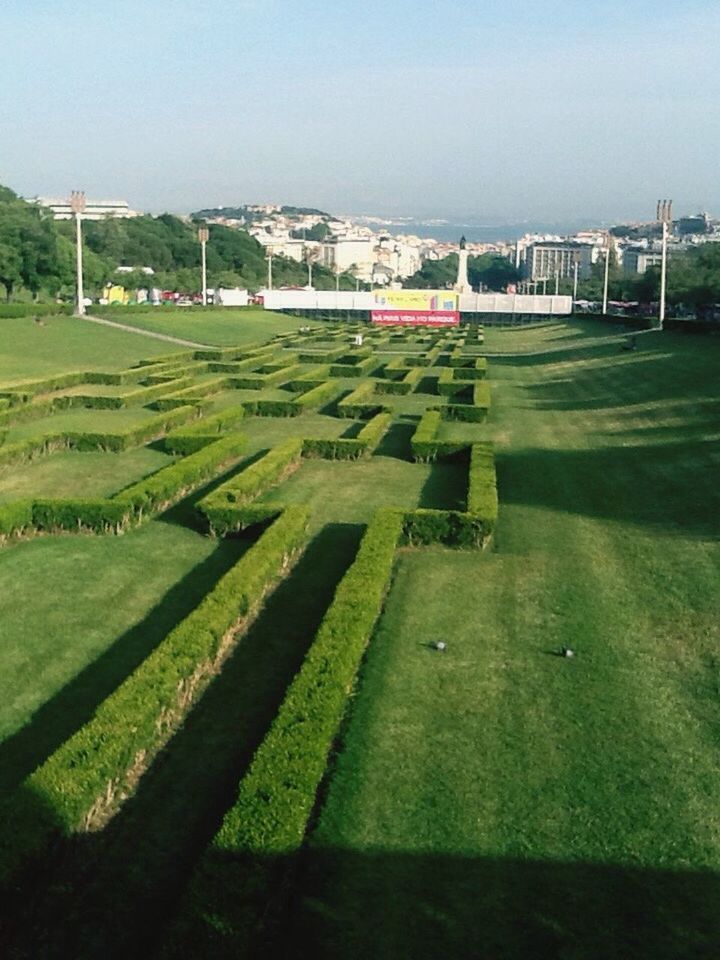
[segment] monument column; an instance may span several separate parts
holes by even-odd
[[[472,289],[469,283],[468,276],[468,252],[466,248],[466,240],[464,236],[460,239],[459,255],[458,274],[456,282],[453,289],[457,292],[463,294],[471,293]]]

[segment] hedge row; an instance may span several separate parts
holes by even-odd
[[[74,307],[70,304],[17,303],[2,303],[0,306],[0,318],[7,319],[11,319],[40,316],[39,317],[59,315],[71,315]]]
[[[442,408],[444,418],[449,419],[461,420],[471,422],[480,422],[484,420],[491,405],[490,385],[485,381],[474,381],[473,386],[473,404],[453,404],[449,403]]]
[[[55,530],[106,532],[120,532],[133,522],[140,521],[144,516],[165,508],[198,486],[234,464],[240,459],[245,440],[242,436],[235,434],[216,441],[193,454],[128,487],[111,498],[86,499],[82,498],[66,499],[39,498],[6,505],[0,509],[0,536],[6,537],[34,530],[57,531]]]
[[[444,396],[455,396],[465,392],[469,393],[472,388],[472,382],[459,379],[455,376],[458,373],[470,372],[463,368],[456,368],[446,367],[441,369],[437,382],[437,390],[439,395]]]
[[[359,666],[383,606],[402,529],[401,512],[381,509],[368,526],[353,564],[341,581],[314,640],[245,776],[240,782],[237,797],[194,873],[174,944],[178,955],[253,957],[269,902],[283,885],[274,861],[301,848],[332,745],[338,733]]]
[[[379,380],[375,382],[376,393],[380,394],[405,395],[410,393],[415,388],[422,378],[424,370],[421,366],[407,368],[402,379],[391,379]]]
[[[126,488],[114,497],[112,501],[125,505],[137,517],[163,508],[204,482],[209,480],[239,461],[246,443],[245,438],[238,434],[232,434],[213,442],[194,453]]]
[[[474,381],[484,379],[487,374],[487,358],[478,356],[472,366],[458,367],[451,368],[454,375],[457,379]]]
[[[498,517],[498,498],[493,444],[486,442],[472,445],[469,466],[467,510],[463,512],[422,509],[405,512],[403,528],[405,541],[411,545],[425,545],[439,542],[451,546],[471,548],[483,547],[488,543],[495,529]]]
[[[225,376],[220,376],[180,390],[167,393],[154,401],[153,406],[160,410],[169,410],[178,406],[203,400],[226,389],[229,384],[229,378]]]
[[[289,381],[287,386],[291,391],[301,393],[309,390],[325,382],[328,378],[330,374],[330,364],[325,364],[305,373],[297,378]]]
[[[139,778],[201,695],[233,646],[237,636],[257,614],[263,600],[307,542],[308,513],[300,506],[286,510],[229,572],[224,575],[196,609],[171,632],[148,657],[96,710],[94,716],[44,762],[3,804],[5,827],[0,842],[0,879],[5,882],[45,851],[55,837],[90,830],[102,825],[135,789]],[[42,804],[28,804],[27,796],[42,798]]]
[[[45,434],[0,447],[0,465],[22,462],[37,455],[60,449],[70,449],[84,452],[92,450],[100,450],[118,452],[142,445],[163,436],[173,427],[186,422],[196,416],[197,411],[193,407],[185,406],[153,418],[117,434],[81,431],[65,431]]]
[[[335,377],[360,377],[369,375],[374,370],[377,365],[377,360],[374,356],[370,356],[356,363],[333,363],[330,367],[330,376]]]
[[[314,387],[296,398],[294,402],[300,407],[302,411],[306,410],[315,409],[325,406],[338,398],[344,392],[344,388],[331,380],[328,380]]]
[[[320,350],[313,352],[302,352],[298,353],[297,358],[300,363],[317,363],[319,362],[329,364],[334,362],[346,354],[348,348],[344,345],[338,348],[333,348],[329,350]]]
[[[303,457],[334,460],[357,459],[363,456],[368,456],[376,449],[392,422],[392,414],[388,412],[382,412],[371,419],[362,429],[356,438],[322,438],[316,439],[307,437],[303,441]]]
[[[204,515],[213,533],[221,535],[240,530],[258,521],[258,511],[243,509],[263,493],[279,483],[299,466],[302,455],[303,441],[297,437],[282,443],[270,450],[266,455],[220,486],[198,503],[198,509]],[[261,520],[277,512],[281,508],[268,505],[262,508]]]
[[[245,406],[240,405],[227,408],[211,416],[203,418],[195,423],[173,432],[165,437],[164,446],[167,451],[171,453],[186,456],[201,449],[238,424],[245,416]]]
[[[365,381],[346,397],[337,404],[337,416],[354,419],[371,417],[380,412],[387,412],[391,409],[375,394],[375,381]]]
[[[468,512],[475,515],[482,516],[493,530],[497,520],[499,508],[494,450],[491,442],[472,444],[469,472],[467,508]]]
[[[232,378],[232,384],[235,388],[244,389],[255,389],[260,390],[270,386],[274,386],[291,379],[301,368],[300,363],[293,363],[285,366],[270,373],[257,373],[244,375]]]

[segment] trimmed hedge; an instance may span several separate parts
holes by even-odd
[[[325,406],[340,397],[344,390],[344,388],[331,380],[328,380],[302,394],[296,398],[295,403],[303,410],[315,409]]]
[[[392,422],[392,414],[388,412],[382,412],[370,420],[362,429],[356,438],[318,438],[304,438],[302,452],[304,457],[335,460],[356,459],[362,456],[368,456],[376,449]]]
[[[271,449],[266,455],[220,486],[198,503],[198,509],[205,518],[214,534],[221,535],[240,530],[257,522],[259,514],[258,509],[248,510],[244,508],[267,490],[279,483],[299,466],[302,456],[303,440],[294,437]],[[260,512],[265,511],[261,519],[278,512],[280,508],[272,505],[262,506]]]
[[[288,382],[287,387],[292,391],[298,393],[303,393],[323,383],[329,378],[330,372],[330,364],[324,364],[311,371],[309,371],[295,379]]]
[[[278,385],[291,379],[302,368],[300,363],[293,363],[269,373],[260,373],[250,374],[232,378],[232,386],[239,389],[255,389],[260,390],[270,386]]]
[[[404,514],[403,532],[406,543],[414,546],[441,543],[451,546],[470,548],[485,547],[494,532],[498,517],[498,500],[493,445],[487,442],[472,444],[469,467],[467,512],[424,509],[409,511]]]
[[[490,527],[491,533],[494,528],[499,512],[496,470],[493,444],[489,442],[472,444],[469,473],[467,508],[469,513],[483,517]]]
[[[369,417],[381,412],[389,412],[390,408],[375,393],[375,381],[365,381],[337,404],[337,414],[341,417],[356,419]]]
[[[194,407],[185,406],[153,418],[139,425],[117,434],[73,431],[65,431],[45,434],[39,437],[30,438],[0,447],[0,465],[21,462],[54,450],[69,449],[84,452],[94,450],[118,452],[142,445],[165,435],[170,428],[194,418],[198,413]]]
[[[165,437],[164,447],[168,452],[185,456],[201,449],[238,424],[245,416],[246,411],[243,405],[226,408],[211,416],[203,418],[190,426],[174,432]]]
[[[133,673],[97,708],[91,720],[78,730],[3,803],[5,828],[0,839],[0,879],[5,882],[47,849],[55,836],[88,831],[102,825],[135,790],[139,778],[171,736],[203,692],[234,645],[238,632],[245,629],[256,615],[265,596],[276,585],[307,541],[308,514],[304,508],[289,508],[217,584],[194,611],[171,632]],[[42,797],[42,804],[27,804],[27,796]]]
[[[154,401],[153,406],[160,410],[168,410],[183,405],[203,400],[224,390],[229,384],[228,376],[221,376],[183,389],[179,391],[167,393]]]
[[[469,371],[464,368],[454,368],[446,367],[441,369],[437,382],[437,390],[439,395],[444,396],[456,396],[462,394],[470,395],[473,387],[473,381],[460,379],[456,374],[464,374]]]
[[[363,377],[371,374],[378,364],[377,359],[372,355],[356,363],[333,363],[330,367],[330,377]]]
[[[262,928],[268,902],[283,885],[272,861],[298,850],[303,842],[330,751],[338,732],[362,658],[382,609],[391,578],[395,554],[401,536],[403,521],[400,511],[379,510],[368,526],[354,561],[342,579],[302,665],[291,684],[273,722],[240,784],[237,797],[194,873],[174,944],[178,955],[251,957]]]
[[[201,484],[211,479],[240,460],[246,441],[240,434],[232,434],[213,442],[194,453],[128,487],[113,498],[113,502],[126,506],[134,516],[140,517],[147,512],[162,509]]]
[[[12,319],[39,316],[71,315],[73,311],[73,306],[69,304],[25,303],[2,303],[0,306],[0,318],[5,319]]]

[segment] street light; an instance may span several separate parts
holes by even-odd
[[[574,255],[574,265],[573,288],[573,303],[577,300],[578,284],[579,274],[580,256],[579,251],[576,251]]]
[[[201,247],[201,260],[202,282],[202,305],[207,306],[207,279],[206,256],[206,247],[209,237],[209,231],[207,227],[200,227],[198,230],[198,237]]]
[[[605,243],[606,247],[605,268],[604,275],[603,302],[603,316],[607,316],[608,304],[609,271],[611,248],[611,236],[609,232],[606,235],[606,239]]]
[[[273,256],[269,249],[266,259],[268,263],[268,281],[267,286],[269,291],[273,289],[272,284],[273,280],[272,275],[272,262]]]
[[[76,269],[77,273],[76,292],[77,297],[75,315],[84,317],[85,313],[83,278],[82,237],[81,219],[86,207],[86,197],[83,191],[72,191],[70,197],[70,207],[76,221]]]
[[[661,282],[659,312],[659,329],[662,330],[664,325],[666,309],[667,267],[667,252],[669,228],[672,221],[672,200],[667,200],[658,201],[657,208],[656,219],[661,222],[662,226]]]

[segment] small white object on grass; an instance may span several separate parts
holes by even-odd
[[[446,643],[442,641],[437,641],[435,644],[435,648],[439,651],[444,651],[448,648],[447,647]]]
[[[562,650],[562,656],[566,658],[572,658],[575,654],[573,648],[563,647]]]

